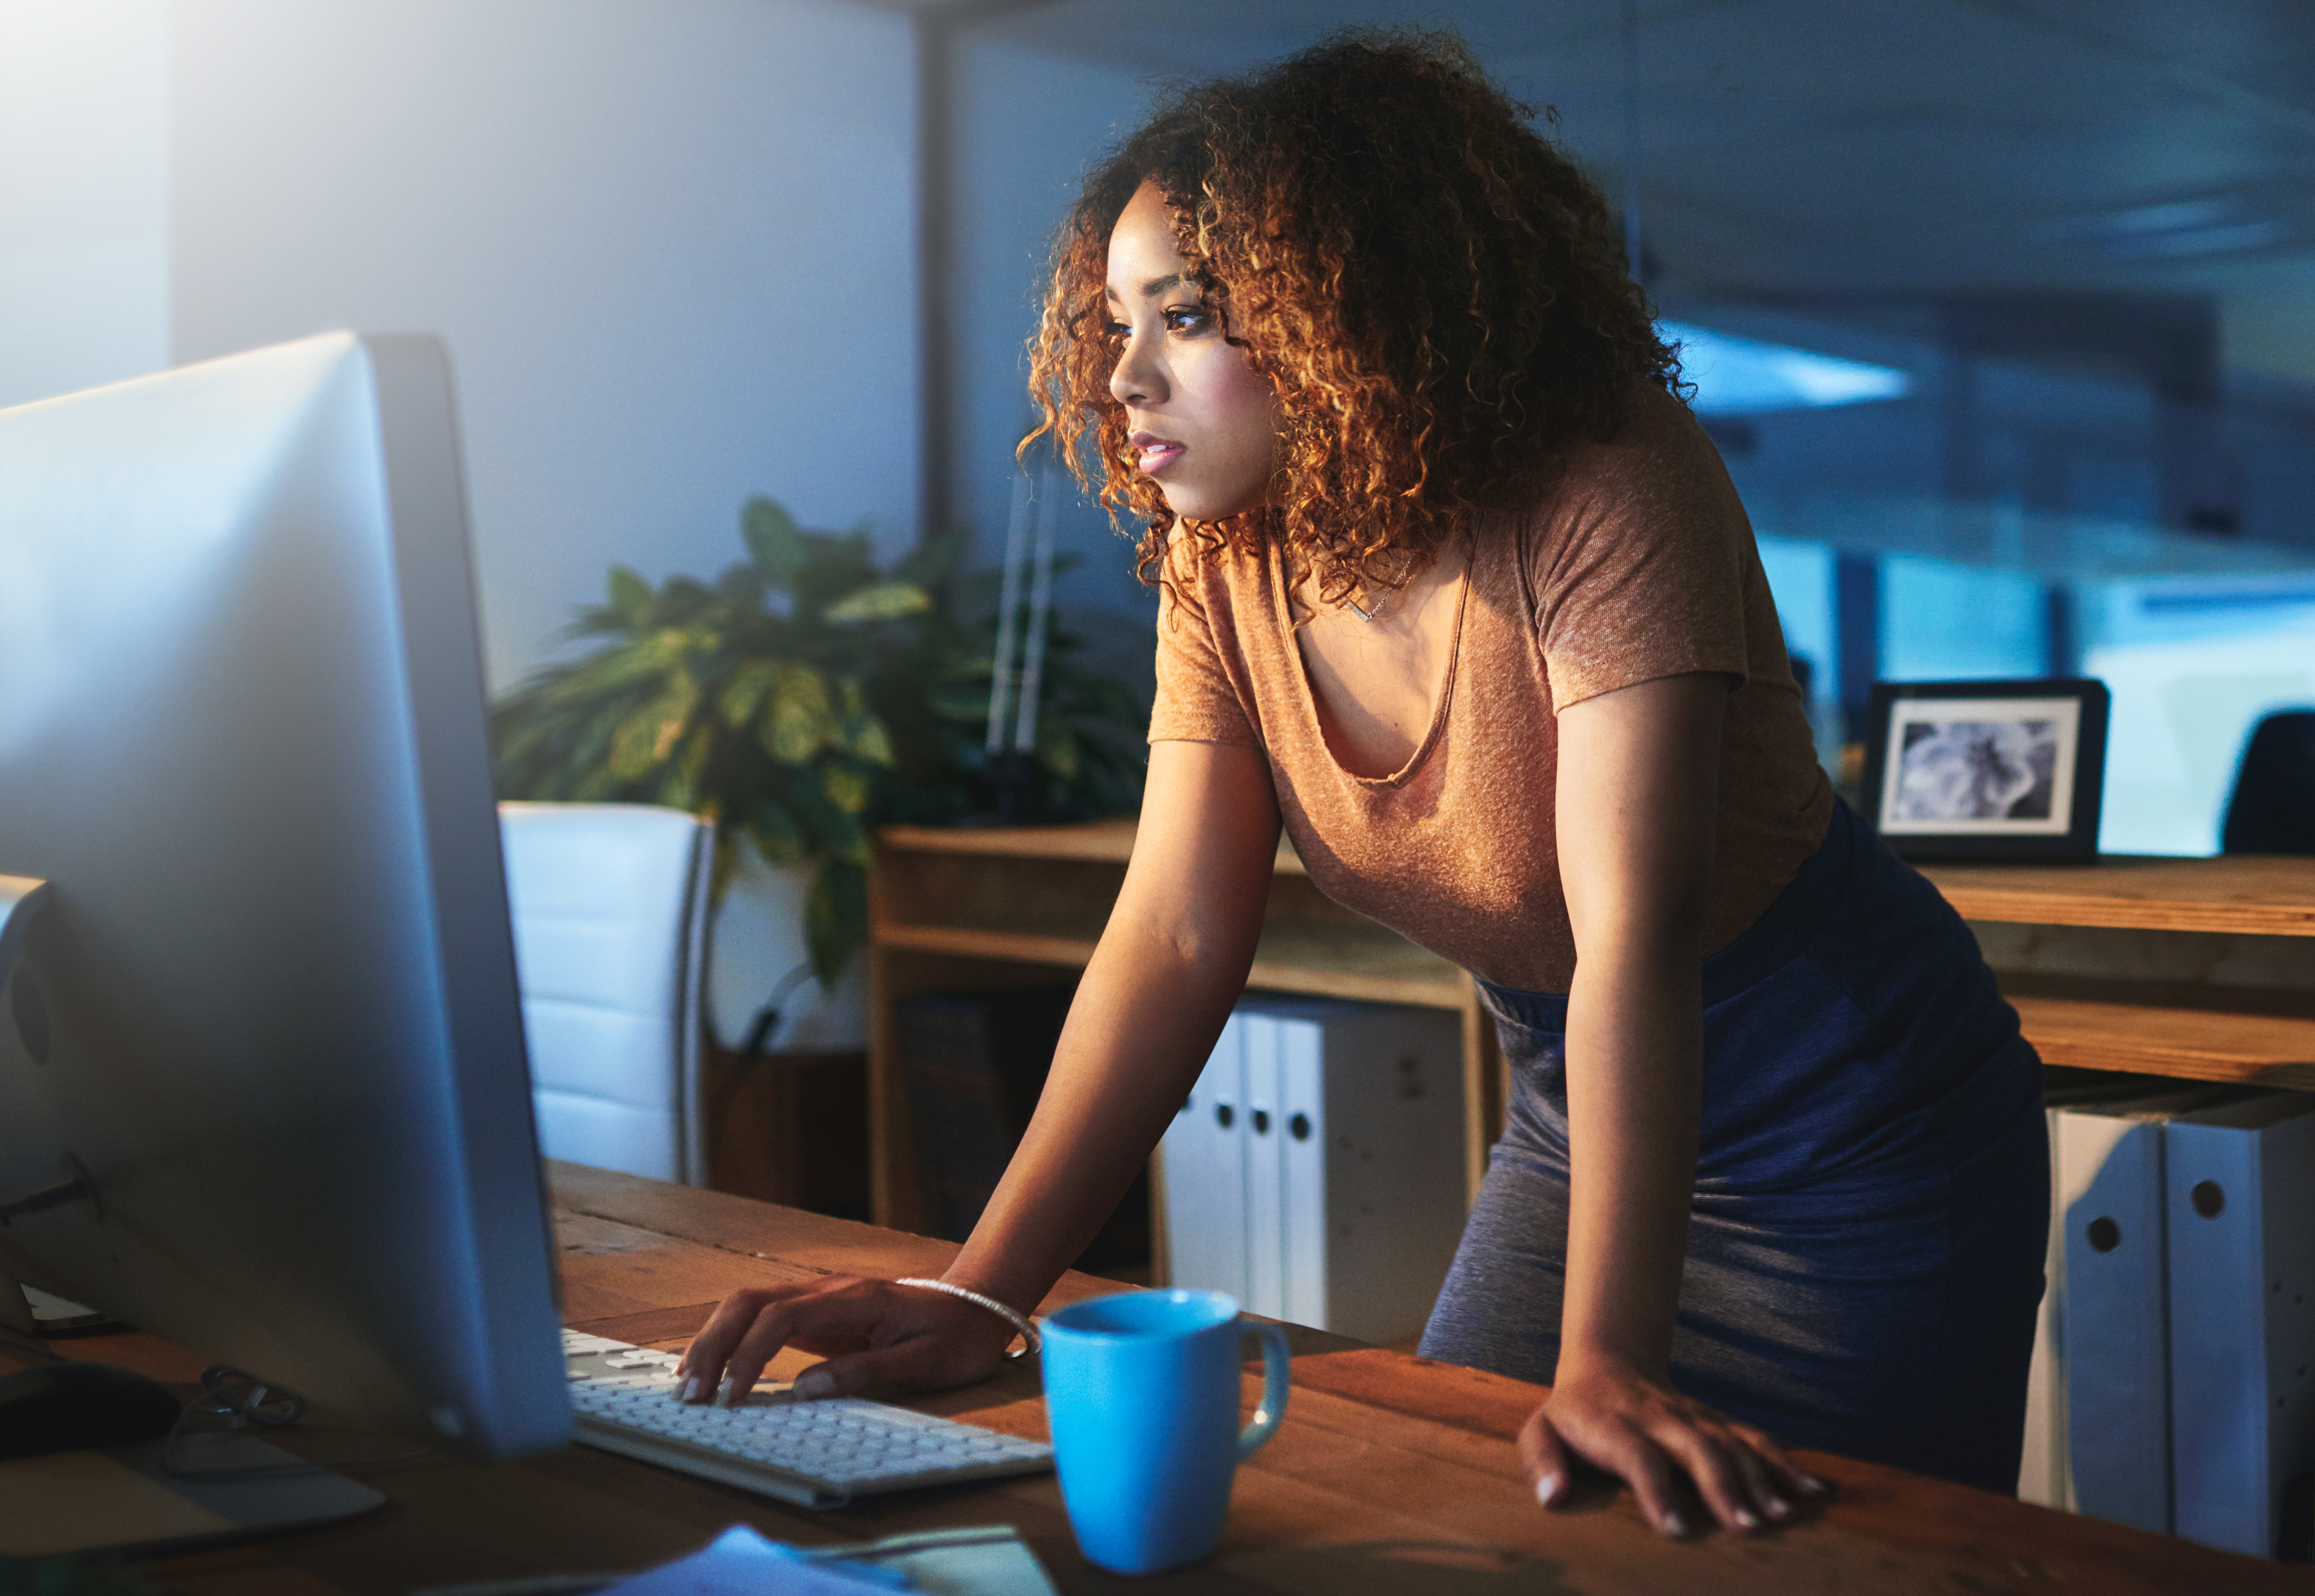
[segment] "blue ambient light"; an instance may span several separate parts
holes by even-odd
[[[1696,386],[1692,408],[1701,414],[1742,414],[1840,405],[1903,397],[1911,388],[1911,377],[1902,369],[1830,356],[1805,350],[1721,333],[1701,326],[1666,320],[1656,324],[1661,336],[1679,343],[1683,377]]]

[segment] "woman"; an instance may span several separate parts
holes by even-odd
[[[1723,1527],[1757,1529],[1815,1488],[1771,1436],[2009,1489],[2015,1478],[2048,1194],[2037,1066],[1959,920],[1835,802],[1817,765],[1749,527],[1716,455],[1673,391],[1677,370],[1618,253],[1602,200],[1449,40],[1361,33],[1175,100],[1090,177],[1059,239],[1032,377],[1051,439],[1070,458],[1095,435],[1109,506],[1148,519],[1140,563],[1162,590],[1149,785],[1134,856],[1020,1150],[946,1283],[1026,1312],[1093,1234],[1185,1095],[1248,971],[1281,823],[1318,885],[1478,976],[1514,1073],[1506,1128],[1423,1345],[1426,1354],[1553,1384],[1521,1440],[1540,1501],[1561,1500],[1580,1460],[1621,1476],[1666,1533],[1683,1533],[1681,1476]],[[944,1291],[841,1278],[727,1300],[687,1354],[694,1400],[746,1384],[784,1343],[830,1353],[798,1392],[961,1384],[987,1373],[1013,1333],[998,1311]]]

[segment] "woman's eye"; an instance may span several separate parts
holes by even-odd
[[[1102,334],[1104,338],[1114,341],[1122,340],[1130,334],[1131,329],[1126,324],[1113,321],[1104,323],[1102,329]]]
[[[1208,331],[1213,325],[1213,318],[1210,313],[1198,306],[1171,308],[1163,313],[1165,324],[1169,331],[1179,333],[1196,334]]]

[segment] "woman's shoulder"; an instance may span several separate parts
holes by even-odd
[[[1187,604],[1220,601],[1242,607],[1266,591],[1269,584],[1267,545],[1227,535],[1222,529],[1177,525],[1172,531],[1159,569],[1160,584],[1171,590],[1177,601]]]
[[[1187,621],[1210,634],[1217,646],[1236,648],[1256,644],[1273,631],[1268,623],[1274,594],[1267,550],[1204,528],[1175,528],[1159,568],[1161,625],[1172,626]]]
[[[1538,554],[1608,528],[1626,536],[1726,535],[1750,527],[1717,448],[1684,402],[1654,385],[1635,385],[1630,402],[1614,431],[1605,437],[1581,437],[1567,445],[1546,487],[1517,515],[1521,542]]]
[[[1726,469],[1713,441],[1685,403],[1660,386],[1636,384],[1616,429],[1605,437],[1581,437],[1569,446],[1555,484],[1583,493],[1626,492],[1647,495],[1705,486],[1716,491],[1727,485]]]

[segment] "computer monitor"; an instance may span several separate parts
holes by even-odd
[[[368,1423],[428,1434],[467,1456],[501,1458],[558,1445],[570,1435],[552,1267],[493,802],[461,476],[447,360],[433,339],[333,333],[0,412],[0,1269]]]

